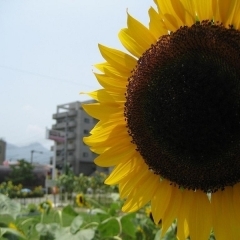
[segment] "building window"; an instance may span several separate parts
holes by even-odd
[[[89,118],[84,118],[84,122],[87,123],[91,122],[90,121]]]
[[[83,157],[88,157],[88,153],[87,152],[83,152]]]
[[[73,151],[69,151],[68,154],[70,156],[74,155],[73,154]]]
[[[83,130],[84,134],[89,134],[89,131],[85,129],[84,128],[84,132]]]

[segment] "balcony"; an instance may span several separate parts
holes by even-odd
[[[67,159],[68,162],[72,163],[75,159],[75,157],[73,156],[68,156]]]
[[[66,125],[66,122],[57,123],[53,125],[52,124],[52,129],[54,129],[59,130],[57,129],[61,130],[59,129],[63,130],[61,129],[67,129],[69,127],[75,127],[76,125],[75,121],[69,121],[69,123],[68,121]]]
[[[71,110],[67,112],[57,113],[53,114],[52,117],[54,119],[65,118],[69,116],[76,116],[77,112],[76,110]]]
[[[65,129],[66,127],[66,122],[60,122],[62,123],[57,123],[53,125],[52,124],[52,129]]]
[[[57,145],[56,148],[57,152],[59,150],[64,150],[64,144],[59,144],[61,145]]]
[[[72,139],[76,137],[76,134],[73,132],[68,132],[67,135],[67,139]]]
[[[71,143],[70,142],[67,146],[67,150],[74,150],[75,148],[75,144]]]
[[[76,125],[75,121],[69,121],[68,124],[69,127],[75,127]]]
[[[56,158],[56,162],[60,163],[58,162],[64,162],[65,157],[63,156],[57,156]],[[72,163],[74,162],[75,158],[75,156],[67,156],[67,162]]]

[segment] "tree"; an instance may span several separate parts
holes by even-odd
[[[32,164],[23,159],[19,160],[18,161],[19,165],[10,165],[11,171],[9,178],[15,185],[20,184],[24,185],[22,186],[27,186],[32,185],[31,182],[33,181],[34,177],[33,170],[34,168]]]

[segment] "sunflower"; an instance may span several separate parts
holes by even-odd
[[[10,240],[11,239],[14,238],[14,237],[10,235],[9,237],[9,233],[11,234],[11,233],[18,236],[23,237],[25,237],[24,232],[23,233],[22,229],[18,228],[20,227],[15,224],[16,223],[10,222],[8,225],[9,230],[12,230],[9,232],[8,231],[6,235],[3,235],[7,238],[8,236]]]
[[[3,235],[1,235],[5,238],[3,239],[19,239],[19,237],[26,239],[25,236],[24,232],[22,230],[19,226],[12,222],[11,222],[7,224],[1,224],[1,226],[3,230]],[[5,231],[6,229],[6,233]]]
[[[154,222],[153,216],[152,213],[151,206],[147,206],[145,209],[145,213],[148,218],[149,218]],[[160,222],[158,223],[159,227],[161,223],[161,219]]]
[[[46,200],[44,201],[39,204],[39,208],[40,212],[45,213],[47,213],[48,214],[51,209],[52,209],[53,205],[52,201],[48,200]]]
[[[151,206],[147,206],[146,208],[145,206],[145,213],[147,217],[150,217],[152,211],[151,210]]]
[[[178,221],[177,235],[180,240],[190,236],[191,240],[208,239],[210,232],[214,231],[217,240],[240,239],[240,118],[240,0],[155,0],[156,7],[149,8],[150,26],[146,27],[127,13],[127,27],[120,31],[119,38],[127,53],[101,45],[98,46],[105,62],[95,65],[100,72],[95,73],[97,79],[103,88],[88,94],[98,102],[83,106],[90,115],[99,120],[89,136],[84,138],[84,142],[90,146],[91,150],[100,155],[95,160],[96,164],[103,167],[115,167],[104,183],[113,185],[118,183],[121,197],[125,199],[123,211],[130,212],[135,211],[150,202],[155,224],[162,220],[162,230],[164,234],[173,221]]]
[[[84,195],[80,193],[81,194],[77,194],[76,197],[76,202],[77,206],[82,207],[86,204],[85,203]]]

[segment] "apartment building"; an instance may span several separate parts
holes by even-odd
[[[91,100],[90,101],[80,102],[78,101],[70,103],[59,105],[57,107],[56,113],[54,113],[52,117],[56,122],[52,127],[52,131],[60,134],[55,141],[55,145],[51,149],[55,152],[52,160],[56,162],[56,167],[60,169],[64,167],[65,164],[68,164],[72,169],[76,175],[82,173],[86,175],[90,175],[96,171],[102,171],[107,173],[109,169],[101,168],[96,166],[93,161],[97,156],[95,153],[91,152],[88,146],[84,144],[83,140],[82,140],[84,136],[89,136],[89,133],[94,126],[97,122],[97,120],[88,115],[82,108],[82,104],[91,103],[95,101]]]

